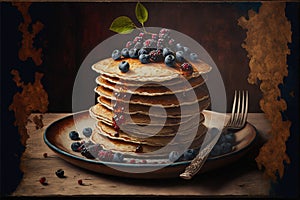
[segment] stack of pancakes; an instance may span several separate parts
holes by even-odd
[[[203,124],[204,120],[204,116],[201,112],[210,105],[209,93],[205,81],[205,74],[211,70],[210,66],[201,61],[191,63],[194,71],[190,74],[183,73],[180,67],[168,67],[163,62],[159,63],[155,63],[141,64],[138,59],[124,58],[121,60],[115,60],[108,58],[97,63],[92,66],[93,70],[100,74],[96,79],[97,86],[94,91],[99,95],[97,99],[97,104],[90,108],[90,115],[97,120],[96,127],[92,137],[93,141],[102,145],[104,149],[112,150],[112,151],[134,156],[143,156],[156,154],[160,156],[168,155],[172,151],[179,151],[185,147],[196,149],[200,147],[206,133],[207,129]],[[127,61],[130,65],[130,70],[126,73],[122,73],[118,67],[121,61]]]

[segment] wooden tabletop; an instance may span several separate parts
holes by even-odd
[[[65,116],[70,115],[65,113],[61,114],[47,113],[43,115],[44,128],[36,130],[36,126],[32,119],[39,114],[32,114],[27,127],[30,138],[27,141],[26,149],[21,159],[21,169],[24,173],[23,178],[12,196],[65,196],[80,195],[114,197],[117,196],[127,196],[131,197],[136,196],[165,196],[194,197],[223,195],[254,196],[268,196],[271,182],[263,175],[263,172],[258,170],[254,159],[259,148],[266,139],[266,134],[270,129],[270,124],[265,118],[263,113],[250,113],[247,120],[257,128],[259,139],[249,153],[241,159],[236,162],[225,167],[197,175],[191,180],[185,180],[178,178],[158,180],[152,180],[132,179],[116,177],[95,173],[72,165],[61,159],[47,147],[43,140],[43,134],[46,127],[53,122]],[[58,178],[55,174],[56,169],[64,169],[66,178]],[[38,181],[42,177],[46,177],[48,185],[43,185]],[[83,185],[78,184],[79,179],[83,181]],[[47,153],[47,158],[44,157],[44,153]]]

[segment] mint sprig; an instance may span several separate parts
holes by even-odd
[[[131,33],[134,29],[141,29],[142,32],[147,33],[147,32],[145,29],[144,24],[148,19],[148,11],[139,1],[136,5],[135,12],[136,17],[139,23],[141,24],[142,28],[141,28],[134,24],[134,23],[129,17],[125,16],[121,16],[117,18],[114,20],[113,21],[109,29],[112,31],[113,31],[120,34],[127,34]]]

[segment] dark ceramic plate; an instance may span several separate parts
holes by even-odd
[[[146,164],[142,164],[134,163],[136,164],[127,163],[105,162],[86,158],[79,153],[72,151],[70,147],[73,141],[69,139],[69,132],[77,129],[79,133],[84,127],[94,127],[95,122],[89,115],[89,111],[84,111],[67,116],[56,121],[47,127],[44,134],[44,140],[48,147],[58,154],[62,159],[79,167],[84,168],[99,173],[117,176],[135,178],[148,178],[152,179],[157,178],[165,178],[178,177],[188,165],[190,161],[175,162],[170,164],[149,162]],[[254,126],[248,123],[243,129],[235,133],[237,144],[232,152],[215,157],[209,157],[199,173],[201,173],[225,166],[237,160],[247,153],[247,152],[253,144],[257,134]],[[212,115],[216,115],[219,113],[208,111],[204,111],[205,119],[211,119]]]

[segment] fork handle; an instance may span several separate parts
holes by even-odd
[[[196,155],[198,156],[193,159],[188,167],[187,166],[185,170],[181,175],[180,173],[180,177],[184,179],[189,180],[196,174],[197,174],[202,167],[206,161],[206,160],[208,157],[208,155],[204,156],[200,155]]]

